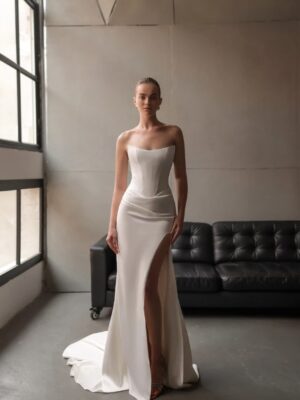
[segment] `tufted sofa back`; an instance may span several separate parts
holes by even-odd
[[[213,243],[212,232],[212,226],[206,223],[201,223],[184,221],[183,228],[181,233],[177,240],[173,243],[171,247],[172,257],[175,262],[193,262],[214,263]]]
[[[233,261],[300,261],[300,221],[219,221],[212,224],[214,251],[214,259],[215,263]]]

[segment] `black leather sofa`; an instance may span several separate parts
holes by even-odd
[[[198,222],[184,222],[182,233],[172,245],[171,249],[180,304],[184,307],[211,308],[286,308],[295,309],[300,307],[300,221],[219,221],[211,224]],[[114,253],[107,244],[106,235],[90,248],[91,274],[91,295],[92,305],[90,309],[92,318],[97,319],[103,307],[113,305],[116,276],[116,258]]]

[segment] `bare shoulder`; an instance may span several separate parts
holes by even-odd
[[[130,137],[131,137],[132,133],[130,130],[124,130],[126,131],[122,131],[117,138],[117,144],[121,146],[123,148],[125,148],[127,144]]]
[[[182,129],[177,125],[170,125],[170,134],[174,143],[174,144],[178,145],[182,145],[184,141]]]

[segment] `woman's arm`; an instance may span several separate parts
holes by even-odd
[[[108,234],[106,240],[108,244],[112,249],[113,251],[118,252],[119,250],[117,240],[116,222],[119,205],[127,186],[128,162],[128,158],[126,148],[126,141],[122,133],[117,139],[116,143],[115,164],[115,170],[114,187],[111,206],[109,223],[108,230]]]
[[[174,171],[176,187],[177,199],[177,216],[174,225],[172,229],[173,236],[172,237],[172,242],[174,242],[181,232],[184,220],[185,210],[187,200],[188,190],[188,185],[186,169],[185,152],[185,147],[183,135],[182,130],[178,127],[176,127],[176,134],[175,136],[176,148],[174,160]]]

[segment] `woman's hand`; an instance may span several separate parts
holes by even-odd
[[[118,253],[120,252],[119,250],[118,241],[117,232],[116,228],[111,228],[110,230],[109,228],[108,234],[106,238],[106,241],[108,245],[112,250],[114,253]]]
[[[174,219],[173,225],[171,231],[171,244],[174,243],[178,236],[181,234],[183,226],[183,220],[177,216]]]

